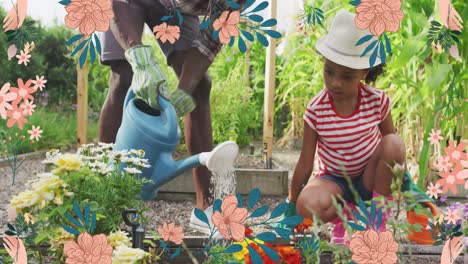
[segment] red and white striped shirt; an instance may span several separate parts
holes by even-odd
[[[306,123],[317,132],[318,136],[317,148],[318,166],[317,176],[321,176],[325,174],[339,176],[347,175],[353,177],[362,174],[367,163],[382,138],[378,125],[383,121],[390,111],[390,99],[383,91],[360,83],[359,88],[358,103],[354,112],[348,116],[342,116],[337,112],[332,100],[332,96],[324,89],[311,100],[303,117]]]

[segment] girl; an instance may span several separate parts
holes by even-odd
[[[302,151],[293,176],[288,199],[296,205],[298,214],[309,219],[314,214],[324,222],[340,223],[336,210],[332,205],[332,197],[341,196],[348,202],[355,202],[357,198],[353,196],[345,177],[349,177],[355,190],[363,200],[371,200],[374,192],[388,197],[391,193],[390,186],[394,175],[391,169],[396,163],[405,164],[405,146],[403,140],[396,135],[390,111],[391,101],[384,92],[361,82],[363,80],[374,81],[377,73],[382,73],[381,60],[377,59],[371,71],[368,56],[360,57],[366,45],[356,46],[357,41],[366,35],[370,35],[369,31],[356,28],[354,21],[355,15],[341,9],[337,14],[327,35],[317,42],[316,48],[324,57],[324,76],[325,88],[310,101],[304,116],[304,133]],[[335,225],[334,242],[341,243],[345,240],[335,236],[344,236],[344,229]],[[317,177],[309,181],[313,169],[315,154],[318,159]]]

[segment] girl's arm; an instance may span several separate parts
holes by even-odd
[[[395,130],[392,118],[390,111],[387,116],[385,118],[379,125],[379,127],[382,137],[389,134],[394,134],[395,132]]]
[[[304,130],[303,143],[301,153],[292,178],[291,186],[288,198],[290,201],[295,203],[303,187],[308,181],[310,177],[313,170],[313,166],[316,149],[317,140],[318,136],[316,131],[311,128],[307,123],[304,123]]]

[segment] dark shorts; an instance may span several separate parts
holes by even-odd
[[[356,200],[345,178],[340,176],[325,175],[315,178],[318,179],[322,179],[334,182],[343,190],[343,198],[349,202],[356,203]],[[361,198],[361,199],[365,201],[373,199],[373,192],[366,189],[363,182],[363,175],[359,176],[351,180],[353,188]]]
[[[153,27],[162,23],[161,18],[169,13],[157,0],[112,0],[123,2],[128,4],[131,21],[126,21],[135,25],[139,28],[138,32],[141,36],[143,33],[144,25],[146,24],[150,27],[151,31]],[[199,39],[200,32],[199,27],[199,20],[197,16],[183,14],[183,23],[180,29],[180,39],[173,44],[169,43],[170,42],[163,43],[158,40],[159,45],[166,58],[169,58],[173,51],[186,50],[194,46],[194,40]],[[118,43],[110,29],[105,32],[99,32],[99,36],[102,46],[101,63],[108,65],[108,62],[114,60],[125,60],[124,51]],[[177,24],[178,22],[177,16],[172,17],[174,18],[167,20],[168,24]]]

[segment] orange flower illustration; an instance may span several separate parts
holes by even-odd
[[[464,179],[460,179],[462,178],[457,175],[460,173],[460,170],[457,166],[456,168],[449,172],[439,172],[439,176],[443,179],[439,179],[436,183],[443,187],[442,192],[445,194],[450,188],[450,191],[454,194],[458,193],[457,192],[456,185],[461,184],[465,184]]]
[[[163,226],[158,228],[158,232],[162,237],[164,241],[171,241],[175,243],[176,244],[181,244],[183,241],[184,235],[182,229],[182,227],[176,227],[174,223],[170,223],[169,226],[167,223],[163,223]]]
[[[356,8],[357,15],[355,18],[355,23],[358,29],[365,29],[369,28],[369,30],[372,34],[376,36],[380,36],[384,31],[394,32],[398,31],[400,26],[400,22],[403,18],[404,14],[401,8],[401,0],[362,0],[360,4]]]
[[[230,42],[230,38],[233,36],[238,36],[240,32],[237,26],[240,20],[240,12],[238,11],[232,11],[230,14],[229,11],[224,11],[219,18],[214,21],[213,26],[214,30],[219,30],[219,35],[220,43],[224,44],[228,44]]]
[[[168,41],[172,44],[177,40],[179,39],[180,35],[180,30],[179,26],[168,26],[165,22],[159,25],[158,25],[153,28],[153,32],[156,34],[155,37],[156,39],[160,39],[163,44],[167,41]]]
[[[67,14],[65,17],[65,24],[68,28],[73,29],[79,27],[80,32],[85,35],[91,35],[95,31],[106,31],[109,29],[109,25],[110,21],[114,16],[112,8],[111,0],[72,0],[70,4],[65,7]]]
[[[455,163],[457,168],[461,169],[461,165],[460,161],[463,160],[467,160],[468,158],[467,154],[464,152],[466,147],[466,146],[465,142],[461,141],[458,145],[453,141],[449,141],[449,146],[445,148],[446,153],[450,158],[451,163]]]
[[[107,237],[103,234],[92,236],[86,232],[79,235],[78,239],[78,243],[72,241],[68,241],[64,246],[64,252],[67,257],[65,264],[80,264],[84,263],[95,264],[112,264],[112,247],[107,241]]]
[[[16,104],[12,106],[12,110],[11,111],[7,111],[7,117],[9,118],[7,122],[7,127],[11,127],[15,124],[17,124],[21,131],[23,128],[23,123],[27,123],[28,121],[25,117],[24,119],[23,111],[19,108],[17,104]]]
[[[245,237],[245,226],[241,224],[247,218],[248,210],[245,208],[238,208],[238,202],[237,197],[233,195],[229,195],[224,198],[221,207],[222,213],[216,210],[211,219],[213,223],[218,229],[221,234],[224,238],[229,240],[231,237],[236,241],[243,241]]]
[[[398,244],[394,240],[392,233],[389,231],[378,233],[375,230],[371,229],[364,232],[360,235],[353,237],[350,243],[349,247],[352,252],[352,260],[358,264],[363,263],[376,263],[389,264],[397,262],[397,257],[396,253],[398,249]]]

